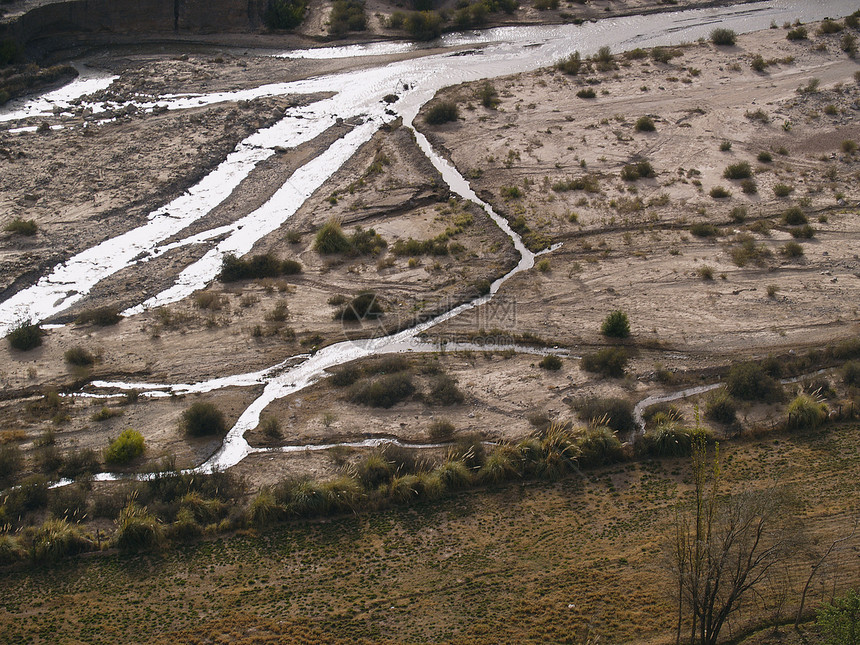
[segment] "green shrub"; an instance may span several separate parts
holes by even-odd
[[[481,104],[485,107],[491,109],[495,109],[499,103],[498,92],[493,84],[487,81],[480,88],[478,94]]]
[[[121,317],[117,308],[110,306],[105,306],[96,308],[83,310],[75,320],[76,324],[94,324],[98,326],[110,326],[118,323]]]
[[[87,514],[87,491],[85,485],[70,485],[60,487],[52,491],[49,496],[48,507],[49,512],[54,518],[63,519],[76,523],[84,520]]]
[[[751,68],[755,71],[760,72],[764,72],[767,66],[767,62],[765,60],[759,53],[753,56],[751,63]]]
[[[8,534],[4,533],[0,535],[0,566],[13,564],[22,560],[26,557],[26,551],[22,548],[14,537]]]
[[[137,551],[158,548],[164,541],[164,532],[161,523],[148,511],[146,507],[140,506],[134,502],[131,502],[121,510],[117,522],[117,529],[112,541],[114,546],[124,551]]]
[[[144,451],[144,438],[140,433],[132,429],[126,429],[114,440],[111,443],[105,451],[104,456],[105,462],[110,465],[124,465],[142,455]]]
[[[752,170],[750,164],[744,161],[729,165],[725,169],[723,175],[726,179],[731,179],[735,180],[748,178],[752,176]]]
[[[222,260],[222,268],[217,278],[222,282],[232,282],[236,281],[276,277],[301,273],[302,269],[301,264],[294,260],[280,260],[271,253],[254,255],[246,261],[231,254],[226,254]]]
[[[551,186],[553,190],[557,192],[578,191],[584,191],[590,193],[596,193],[600,191],[599,179],[593,175],[584,175],[584,176],[572,179],[564,180],[555,183]]]
[[[860,386],[860,361],[850,361],[845,364],[842,369],[842,374],[843,380],[846,385],[855,387]],[[2,468],[0,468],[0,472],[2,472]]]
[[[782,214],[782,221],[784,225],[796,226],[808,223],[808,219],[801,208],[795,206],[788,209]]]
[[[766,151],[763,151],[758,154],[757,158],[759,162],[764,163],[771,163],[773,159],[771,153]]]
[[[433,125],[438,125],[457,120],[459,117],[459,111],[457,105],[450,101],[442,101],[433,105],[427,112],[425,119],[426,123]]]
[[[91,449],[80,449],[67,453],[64,457],[58,469],[58,474],[61,478],[68,479],[77,479],[78,477],[96,474],[102,470],[97,453]]]
[[[4,488],[12,484],[20,471],[22,466],[23,461],[20,448],[16,445],[8,444],[0,445],[0,489]]]
[[[356,296],[348,303],[336,311],[334,315],[334,319],[346,322],[354,322],[367,319],[376,319],[382,316],[384,312],[382,305],[374,292],[362,292]]]
[[[798,242],[790,241],[785,243],[781,251],[784,256],[788,258],[798,258],[804,256],[804,251],[802,247]]]
[[[441,15],[435,11],[420,11],[412,12],[406,16],[403,22],[403,26],[413,39],[421,41],[428,41],[438,37],[441,33],[443,20]]]
[[[714,186],[710,191],[710,196],[715,199],[722,199],[727,198],[731,196],[731,192],[722,186]]]
[[[735,403],[725,388],[719,388],[708,397],[705,408],[705,417],[713,421],[724,424],[733,424],[736,420],[736,408]]]
[[[69,364],[82,367],[87,367],[92,366],[95,362],[95,357],[87,350],[81,347],[77,346],[65,351],[64,354],[64,360]]]
[[[286,518],[286,512],[283,506],[277,503],[274,495],[270,489],[264,488],[255,496],[250,505],[248,511],[248,522],[253,526],[260,527],[264,527]]]
[[[817,612],[816,624],[823,637],[822,643],[826,645],[857,645],[860,634],[860,592],[850,588],[846,593],[820,606]]]
[[[41,345],[44,332],[38,324],[33,324],[29,321],[21,321],[8,333],[7,338],[10,346],[14,349],[21,351],[29,351]]]
[[[598,373],[611,377],[618,378],[623,376],[627,364],[628,358],[626,351],[620,347],[608,347],[591,354],[587,354],[582,357],[581,364],[583,369],[589,372]]]
[[[444,418],[435,420],[430,424],[429,433],[431,440],[437,443],[446,442],[450,441],[456,429],[453,423],[449,420]]]
[[[477,479],[483,483],[496,484],[516,478],[519,474],[517,466],[519,459],[519,452],[514,448],[506,444],[502,444],[495,447],[477,474]]]
[[[842,151],[848,154],[852,154],[858,150],[858,144],[854,141],[849,139],[849,140],[843,140],[840,147]]]
[[[472,484],[472,474],[469,469],[463,461],[449,459],[433,470],[433,473],[443,485],[446,491],[455,491],[467,488]],[[484,467],[487,465],[485,461]]]
[[[347,32],[366,31],[367,25],[364,0],[335,0],[329,18],[329,34],[336,37],[344,36]]]
[[[556,65],[557,69],[569,75],[577,75],[582,67],[582,61],[579,51],[575,51],[566,58],[559,61]]]
[[[747,362],[737,364],[732,366],[726,379],[726,390],[733,397],[744,400],[763,400],[767,401],[778,400],[782,395],[782,387],[773,377],[769,375],[759,363]]]
[[[684,55],[681,50],[662,47],[658,47],[652,48],[651,55],[652,60],[658,63],[667,64],[674,58]]]
[[[637,449],[646,454],[656,457],[678,457],[689,456],[692,451],[692,447],[698,438],[706,442],[710,440],[708,433],[701,429],[684,428],[673,422],[661,424],[649,431],[643,436]]]
[[[362,486],[357,480],[349,476],[342,476],[335,479],[324,482],[320,487],[325,499],[325,512],[333,513],[354,512],[360,504],[364,493]],[[297,512],[297,510],[294,506],[292,511]]]
[[[586,400],[577,405],[577,411],[580,418],[592,426],[606,426],[616,431],[625,433],[634,431],[637,427],[633,412],[633,405],[626,399],[615,397],[608,398],[598,398]]]
[[[826,421],[828,412],[827,407],[824,403],[816,400],[810,396],[805,394],[800,394],[790,403],[787,410],[788,416],[788,427],[794,429],[816,429]]]
[[[548,355],[543,357],[539,363],[539,367],[546,370],[553,371],[557,371],[561,369],[562,365],[562,360],[558,356],[552,355]]]
[[[272,29],[293,29],[302,23],[306,14],[308,6],[306,0],[269,0],[264,19],[267,26]]]
[[[789,231],[792,236],[797,239],[810,239],[814,237],[815,231],[808,223],[804,225],[799,227],[791,228]]]
[[[719,230],[712,224],[704,222],[696,222],[690,226],[690,233],[695,236],[704,238],[707,237],[714,237],[719,235]]]
[[[389,408],[412,395],[415,391],[415,387],[409,374],[402,372],[386,375],[367,381],[361,381],[352,386],[348,398],[355,403],[372,407]]]
[[[641,116],[636,122],[634,128],[637,132],[652,132],[656,130],[655,124],[652,118],[648,116]]]
[[[789,40],[804,40],[808,38],[808,32],[804,26],[798,26],[787,32],[786,37]]]
[[[596,94],[593,88],[583,88],[577,92],[576,97],[583,99],[592,99],[596,98]]]
[[[38,227],[34,220],[24,220],[18,217],[6,224],[3,229],[4,231],[19,235],[28,236],[32,236],[37,233]]]
[[[633,164],[628,164],[623,167],[621,173],[621,178],[626,181],[635,181],[641,178],[652,178],[656,175],[650,162],[642,160]]]
[[[847,53],[850,58],[855,58],[858,52],[857,39],[853,34],[847,33],[843,35],[843,36],[840,42],[840,48]]]
[[[607,315],[601,326],[601,334],[608,337],[619,338],[627,338],[630,334],[630,326],[627,314],[621,310],[616,310]]]
[[[723,140],[720,144],[719,148],[721,152],[726,152],[731,150],[732,148],[732,142],[728,140]]]
[[[78,527],[63,519],[48,519],[40,527],[24,534],[22,538],[28,545],[32,559],[36,562],[55,561],[61,558],[92,550],[94,546],[92,539],[82,533]]]
[[[199,401],[194,403],[181,414],[181,426],[186,435],[195,437],[226,434],[228,429],[224,415],[213,403]]]
[[[105,421],[123,415],[123,411],[118,409],[102,406],[99,411],[91,415],[91,420],[98,422]]]
[[[733,208],[730,214],[731,221],[734,223],[743,223],[746,219],[748,213],[746,207],[738,206]]]
[[[758,191],[757,187],[757,183],[754,179],[751,178],[747,179],[742,179],[741,184],[742,192],[745,194],[756,194]]]
[[[843,30],[843,25],[831,19],[827,18],[823,20],[818,30],[818,34],[827,35],[837,33]]]
[[[351,246],[347,237],[344,233],[339,222],[334,219],[330,219],[320,228],[315,237],[314,250],[321,254],[329,254],[344,253],[350,250]]]
[[[356,470],[359,480],[366,489],[371,490],[389,482],[394,472],[392,465],[385,457],[382,453],[374,452],[365,456],[358,464]]]
[[[711,31],[710,38],[713,44],[720,46],[731,46],[735,45],[736,39],[736,33],[732,30],[724,28],[718,28]]]
[[[598,467],[623,461],[624,457],[621,442],[611,428],[604,426],[587,428],[578,443],[579,454],[578,461],[583,467]]]
[[[458,388],[456,379],[446,374],[442,374],[435,377],[431,384],[431,389],[427,398],[428,402],[432,404],[445,406],[459,404],[463,402],[465,397],[461,390]]]

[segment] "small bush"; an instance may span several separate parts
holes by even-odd
[[[623,376],[628,360],[627,352],[622,347],[608,347],[591,354],[583,355],[581,362],[582,368],[588,372],[599,373],[610,377],[619,378]]]
[[[641,178],[652,178],[656,175],[650,163],[650,162],[642,160],[633,164],[625,165],[622,169],[621,174],[621,178],[626,181],[636,181]]]
[[[106,463],[113,466],[126,464],[143,454],[144,450],[144,438],[140,433],[132,429],[127,429],[120,434],[108,447],[105,451],[104,458]]]
[[[424,41],[432,40],[441,34],[443,20],[441,15],[435,11],[415,11],[407,15],[403,21],[403,26],[406,30],[415,40]]]
[[[539,363],[539,367],[546,370],[551,371],[557,371],[561,369],[562,365],[562,360],[558,356],[552,355],[546,355]]]
[[[756,194],[758,191],[757,183],[754,179],[750,178],[748,179],[742,179],[741,184],[742,192],[745,194]]]
[[[374,292],[362,292],[355,297],[348,303],[336,311],[334,315],[334,319],[346,322],[354,322],[367,319],[376,319],[380,317],[384,314],[384,309],[382,305]]]
[[[383,454],[375,452],[364,457],[359,463],[356,470],[359,480],[366,489],[371,490],[375,489],[381,485],[388,483],[394,473],[393,465],[387,460]]]
[[[748,213],[746,207],[739,206],[734,208],[733,208],[730,214],[731,221],[734,223],[743,223],[746,219]]]
[[[761,364],[750,362],[733,365],[726,379],[726,391],[733,397],[744,400],[764,400],[768,401],[777,400],[781,397],[782,393],[781,385],[765,371]]]
[[[19,235],[28,236],[32,236],[36,234],[38,230],[38,226],[34,220],[24,220],[20,218],[15,218],[4,226],[4,231]]]
[[[374,407],[389,408],[412,395],[415,391],[415,387],[409,374],[403,372],[381,376],[372,380],[358,382],[350,389],[349,398],[353,403]]]
[[[450,122],[455,121],[459,118],[459,110],[455,103],[448,101],[444,101],[434,104],[427,112],[425,119],[426,123],[433,125],[438,125]]]
[[[431,384],[431,390],[427,397],[428,402],[432,404],[446,406],[459,404],[463,402],[465,398],[463,392],[458,388],[456,379],[446,374],[442,374],[435,377]]]
[[[789,196],[794,190],[794,187],[786,184],[778,183],[773,187],[773,191],[776,196],[782,198]]]
[[[786,39],[793,41],[800,40],[804,40],[808,38],[808,32],[804,26],[798,26],[793,29],[789,30],[786,35]]]
[[[481,87],[479,91],[479,98],[483,106],[489,109],[495,109],[499,103],[498,92],[493,84],[489,82],[485,82]]]
[[[697,271],[697,275],[702,279],[706,281],[712,281],[714,278],[714,272],[712,267],[707,265],[702,265]]]
[[[579,51],[574,52],[566,58],[556,63],[557,70],[558,69],[569,75],[577,75],[582,67],[582,61]]]
[[[818,30],[818,34],[827,35],[837,33],[843,30],[843,25],[831,19],[826,18],[821,24]]]
[[[765,60],[759,53],[753,56],[751,63],[751,68],[755,71],[760,73],[764,72],[767,66],[767,62]]]
[[[23,461],[20,448],[16,445],[11,445],[7,444],[0,446],[0,489],[4,488],[12,484],[20,471]]]
[[[814,237],[815,231],[809,224],[805,224],[805,225],[793,228],[789,231],[792,236],[797,239],[810,239]]]
[[[854,387],[860,386],[860,361],[850,361],[845,364],[841,370],[844,384]]]
[[[58,474],[61,478],[68,479],[76,479],[80,477],[95,474],[102,470],[97,453],[91,449],[80,449],[66,454],[58,470]]]
[[[841,144],[841,150],[847,154],[853,154],[858,150],[858,145],[855,141],[851,140],[844,140]]]
[[[716,390],[708,397],[705,408],[705,417],[716,422],[728,425],[736,422],[736,408],[735,403],[725,388],[721,388]]]
[[[630,334],[630,328],[629,319],[626,313],[620,310],[616,310],[607,315],[601,326],[601,332],[604,336],[616,338],[627,338]]]
[[[606,426],[616,431],[625,433],[634,431],[637,427],[633,412],[633,406],[631,402],[625,399],[616,397],[598,398],[585,400],[577,405],[577,412],[580,418],[592,426]]]
[[[804,256],[804,251],[802,247],[798,242],[790,241],[785,243],[781,251],[784,256],[788,258],[796,258]]]
[[[429,428],[429,436],[432,441],[438,443],[447,442],[451,440],[455,431],[455,426],[449,419],[439,419],[432,422]]]
[[[722,186],[714,186],[710,191],[710,196],[715,199],[722,199],[727,198],[731,196],[731,192],[726,189]]]
[[[95,362],[95,357],[87,350],[81,347],[77,346],[65,351],[64,354],[64,360],[69,364],[82,367],[87,367],[92,366]]]
[[[641,116],[636,122],[634,128],[637,132],[652,132],[656,130],[655,124],[652,118],[648,116]]]
[[[14,349],[21,351],[29,351],[41,345],[44,332],[38,324],[33,324],[29,321],[22,321],[10,331],[7,337],[10,346]]]
[[[270,253],[251,256],[247,261],[230,254],[225,255],[222,261],[222,267],[218,277],[221,282],[230,282],[253,279],[270,278],[300,273],[302,269],[300,264],[293,260],[280,260]]]
[[[723,140],[720,144],[719,148],[721,152],[726,152],[731,150],[732,148],[732,142],[728,140]]]
[[[364,0],[335,0],[332,6],[332,10],[329,16],[329,34],[336,37],[342,36],[349,32],[364,31],[367,27],[367,22],[365,12],[365,5]]]
[[[228,428],[223,413],[212,403],[199,401],[194,403],[181,414],[181,427],[187,435],[195,437],[226,434]]]
[[[591,88],[583,88],[577,92],[576,97],[583,99],[592,99],[596,98],[596,92]]]
[[[808,219],[801,208],[796,206],[790,208],[783,212],[782,219],[783,224],[791,226],[796,226],[806,224],[808,223]]]
[[[97,308],[84,310],[79,314],[75,320],[76,324],[94,324],[98,326],[108,326],[116,324],[122,319],[117,308],[110,306],[105,306]]]
[[[790,403],[787,410],[789,419],[788,422],[788,427],[794,429],[816,429],[826,421],[828,412],[826,405],[805,394],[800,394]]]
[[[757,157],[758,161],[762,163],[772,163],[773,158],[770,152],[765,151],[761,151]]]
[[[91,550],[94,545],[92,540],[83,534],[79,528],[64,519],[51,519],[46,521],[38,528],[28,535],[22,536],[29,543],[29,549],[31,556],[35,562],[55,561],[59,559]]]
[[[690,233],[695,236],[704,238],[709,237],[715,237],[719,235],[719,230],[712,224],[704,222],[696,222],[690,226]]]
[[[578,461],[583,467],[598,467],[623,461],[624,457],[622,445],[615,433],[611,428],[603,426],[586,429],[584,434],[578,443],[579,454]]]
[[[840,42],[840,48],[847,53],[850,58],[855,58],[858,52],[857,39],[853,34],[847,33],[843,35],[843,36]]]
[[[304,18],[307,11],[307,4],[306,0],[270,0],[266,10],[264,20],[267,26],[272,29],[292,29],[300,25]]]
[[[710,35],[710,40],[714,45],[723,46],[733,46],[736,41],[736,33],[732,30],[724,28],[717,28],[712,31]]]
[[[752,176],[752,170],[750,164],[744,161],[729,165],[725,169],[723,175],[726,179],[730,179],[735,180],[748,178]]]
[[[484,464],[478,472],[476,477],[479,481],[491,484],[495,484],[510,480],[519,476],[518,467],[519,455],[517,450],[507,445],[499,445],[491,453]]]
[[[158,547],[163,543],[164,534],[162,525],[158,521],[146,508],[132,502],[122,509],[117,520],[117,530],[113,538],[113,545],[124,551],[135,551],[146,550]]]
[[[343,232],[340,224],[337,220],[331,219],[320,228],[316,235],[314,245],[314,250],[321,254],[329,254],[344,253],[350,250],[351,246],[347,237]]]
[[[749,111],[745,112],[745,117],[752,121],[758,121],[766,124],[770,122],[770,116],[763,110],[760,108],[754,111]]]
[[[102,406],[99,411],[91,415],[91,420],[98,422],[105,421],[123,415],[123,411],[119,409]]]

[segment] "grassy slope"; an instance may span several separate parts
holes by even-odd
[[[686,491],[686,460],[627,464],[555,484],[513,485],[496,492],[464,494],[443,503],[310,524],[297,523],[256,535],[252,533],[149,556],[110,555],[72,560],[51,568],[7,571],[0,586],[0,642],[117,642],[133,635],[141,642],[286,642],[391,641],[514,642],[585,642],[585,637],[599,635],[604,642],[668,642],[671,638],[671,606],[660,543],[677,495]],[[860,434],[856,425],[813,436],[765,438],[723,447],[725,470],[733,488],[795,482],[805,504],[808,530],[826,543],[850,524],[847,514],[857,498]],[[856,568],[841,566],[839,586],[857,582]]]

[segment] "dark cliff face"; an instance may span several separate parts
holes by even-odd
[[[217,32],[244,33],[259,31],[264,27],[262,18],[268,0],[69,0],[35,7],[15,20],[0,26],[0,39],[10,38],[22,45],[51,50],[53,39],[85,38],[89,34],[110,34],[209,33]]]

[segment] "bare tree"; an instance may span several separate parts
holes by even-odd
[[[750,491],[728,496],[720,496],[721,477],[718,445],[713,457],[709,456],[704,441],[694,444],[692,464],[696,501],[692,509],[677,512],[670,547],[672,566],[678,590],[678,617],[676,641],[680,641],[684,619],[690,628],[690,644],[714,645],[730,616],[740,608],[743,600],[766,580],[773,567],[791,556],[794,531],[783,523],[785,498],[776,490]]]

